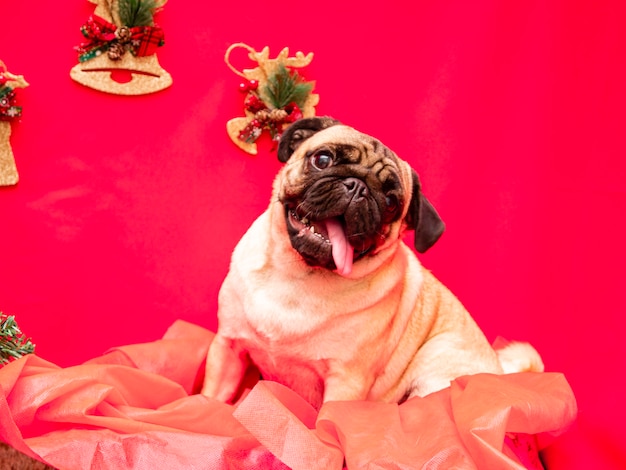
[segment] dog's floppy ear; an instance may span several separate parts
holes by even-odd
[[[288,127],[281,137],[277,153],[279,161],[283,163],[287,162],[290,157],[293,153],[300,145],[304,141],[316,133],[324,129],[341,123],[329,117],[312,117],[310,118],[304,118],[296,121]]]
[[[409,228],[415,230],[414,246],[419,253],[425,253],[438,240],[445,230],[445,225],[435,209],[422,193],[419,178],[416,172],[412,169],[413,187],[413,193],[406,219]]]

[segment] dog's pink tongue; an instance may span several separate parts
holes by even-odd
[[[332,253],[333,259],[337,268],[337,273],[343,276],[347,276],[351,273],[353,262],[354,249],[350,244],[346,237],[341,224],[336,218],[326,219],[326,227],[332,248]]]

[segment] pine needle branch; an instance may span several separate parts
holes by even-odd
[[[130,27],[143,26],[153,26],[154,24],[153,16],[157,7],[155,0],[119,0],[118,6],[120,19],[124,26]]]
[[[0,313],[0,365],[3,365],[26,354],[34,353],[34,346],[30,338],[25,338],[17,324],[14,316],[8,316]]]
[[[302,82],[302,79],[296,71],[290,72],[282,63],[275,74],[269,77],[265,87],[264,92],[272,106],[277,109],[283,108],[291,103],[295,103],[302,109],[313,87],[311,83]]]

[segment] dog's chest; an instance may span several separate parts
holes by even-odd
[[[289,355],[300,354],[309,356],[321,349],[332,348],[332,338],[341,337],[348,334],[351,315],[340,308],[331,300],[333,296],[325,297],[311,292],[312,288],[293,282],[274,282],[272,288],[256,288],[242,300],[246,328],[240,329],[240,337],[248,341],[251,347],[256,344],[258,348],[274,356],[284,354]]]

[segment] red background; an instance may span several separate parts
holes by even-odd
[[[626,351],[623,314],[626,310],[624,227],[626,208],[624,113],[626,108],[626,6],[622,1],[509,1],[384,2],[375,6],[356,1],[291,3],[171,1],[156,18],[166,31],[166,45],[157,52],[161,65],[173,75],[174,85],[162,93],[140,97],[122,97],[95,92],[70,80],[68,71],[77,62],[73,49],[82,39],[78,29],[94,8],[88,1],[38,2],[0,0],[0,57],[13,73],[23,74],[32,86],[17,93],[24,110],[22,121],[13,125],[12,144],[21,178],[19,185],[0,189],[0,311],[15,315],[23,331],[34,339],[39,355],[62,366],[75,365],[114,346],[158,339],[176,318],[216,329],[216,293],[226,272],[231,250],[255,217],[266,207],[278,162],[265,143],[256,158],[239,151],[225,134],[226,120],[243,114],[243,97],[237,90],[239,79],[224,65],[223,56],[229,44],[242,41],[259,50],[268,44],[273,58],[284,47],[316,54],[304,73],[322,99],[316,110],[380,138],[418,170],[426,193],[447,223],[447,233],[421,260],[463,300],[491,341],[498,336],[531,341],[543,355],[547,370],[564,372],[578,398],[580,416],[576,427],[545,454],[551,468],[624,468],[626,464],[623,429],[626,413],[620,389]],[[238,66],[253,66],[242,53],[236,60]]]

